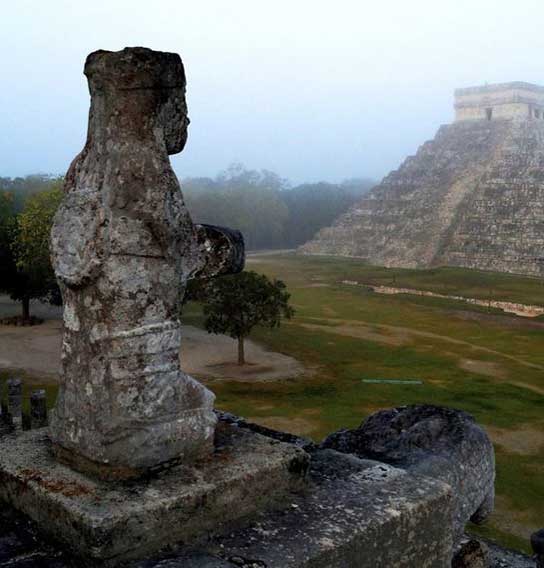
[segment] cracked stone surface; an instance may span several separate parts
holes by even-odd
[[[469,414],[455,409],[426,405],[415,405],[377,412],[366,419],[357,430],[341,430],[332,434],[322,443],[322,447],[354,454],[367,459],[375,459],[415,473],[439,479],[452,487],[455,505],[453,519],[454,533],[457,541],[461,536],[468,520],[478,523],[483,522],[493,510],[494,502],[495,463],[493,446],[486,433]]]
[[[179,368],[178,353],[180,341],[179,305],[188,279],[237,272],[243,268],[244,256],[243,238],[238,231],[192,223],[168,156],[184,149],[189,121],[185,99],[185,73],[179,55],[129,47],[119,52],[97,51],[88,56],[85,66],[91,97],[87,142],[80,154],[73,160],[65,179],[65,196],[55,218],[51,236],[52,262],[62,291],[64,303],[64,335],[60,376],[61,386],[50,429],[60,459],[81,470],[90,471],[104,477],[131,477],[150,467],[172,460],[191,461],[211,451],[216,420],[213,410],[214,395]]]
[[[213,454],[190,465],[182,464],[149,472],[145,478],[126,481],[101,480],[78,472],[53,459],[46,428],[22,432],[18,431],[0,437],[0,500],[10,504],[36,521],[43,532],[66,544],[78,555],[91,561],[117,564],[131,558],[141,558],[164,547],[182,542],[189,544],[232,530],[260,511],[281,507],[290,500],[292,494],[304,489],[309,457],[302,449],[221,421],[216,428]]]
[[[40,534],[32,523],[9,507],[0,508],[0,568],[42,568],[46,566],[50,568],[72,568],[81,566],[81,560],[72,558],[67,551],[49,541]],[[129,564],[130,568],[260,568],[264,565],[255,562],[251,563],[242,558],[232,557],[228,561],[219,556],[201,551],[185,550],[162,557],[156,557]],[[504,549],[488,541],[489,550],[489,568],[536,568],[534,559],[514,551]]]
[[[287,508],[261,513],[245,527],[230,529],[226,535],[216,537],[193,548],[183,546],[127,564],[132,568],[283,568],[287,566],[340,567],[392,567],[450,566],[445,559],[451,556],[451,516],[452,512],[451,489],[440,481],[389,465],[311,446],[306,440],[279,432],[262,429],[261,433],[275,441],[290,441],[294,447],[311,449],[311,457],[308,488],[304,493],[292,495]],[[45,566],[64,568],[82,565],[82,561],[71,556],[69,552],[50,541],[27,520],[5,504],[0,510],[0,567],[30,568]],[[486,541],[483,546],[489,548],[488,568],[535,568],[535,559]],[[260,428],[234,416],[223,414],[220,421],[250,432]],[[462,539],[459,547],[475,537]]]

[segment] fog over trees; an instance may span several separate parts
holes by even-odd
[[[323,182],[303,184],[292,187],[287,180],[272,172],[265,170],[250,170],[239,164],[234,164],[214,178],[185,178],[181,183],[185,199],[193,218],[197,222],[228,226],[239,229],[243,233],[248,251],[279,248],[294,248],[307,241],[321,228],[330,224],[336,217],[344,212],[375,184],[372,180],[365,178],[347,180],[337,184]]]
[[[33,174],[22,177],[17,177],[13,178],[7,177],[0,177],[0,204],[2,201],[7,205],[9,201],[9,209],[12,213],[17,214],[23,209],[24,203],[29,196],[36,193],[50,189],[55,186],[59,186],[62,179],[58,176],[47,174]],[[0,222],[2,218],[2,210],[0,210]],[[4,209],[4,215],[7,215],[7,209]]]
[[[324,182],[309,183],[293,186],[285,179],[272,171],[247,169],[241,164],[235,163],[214,177],[185,178],[180,181],[185,200],[195,222],[212,224],[237,228],[243,233],[248,250],[295,248],[310,239],[320,228],[330,225],[335,218],[344,212],[375,184],[368,178],[352,179],[336,184]],[[4,212],[0,216],[0,225],[6,225],[8,217],[20,214],[29,196],[59,185],[61,178],[43,174],[35,174],[24,177],[10,178],[0,178],[0,197],[4,196]]]

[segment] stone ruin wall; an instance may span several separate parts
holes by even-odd
[[[530,117],[533,107],[526,103],[505,103],[498,105],[492,105],[492,119],[506,119],[510,118],[519,119],[525,119]],[[490,108],[488,105],[478,106],[476,105],[463,108],[457,108],[455,114],[455,121],[474,120],[479,120],[486,119],[486,108]],[[544,107],[542,107],[543,113],[541,116],[544,118]]]
[[[455,91],[455,121],[474,120],[489,120],[505,118],[516,119],[523,119],[532,118],[544,120],[544,88],[537,85],[520,82],[507,83],[477,87],[462,88]]]
[[[533,121],[511,122],[501,146],[474,191],[459,210],[457,222],[451,235],[436,261],[442,264],[540,276],[544,275],[544,125]]]
[[[358,257],[377,265],[411,268],[450,265],[531,275],[544,275],[544,123],[533,120],[460,121],[440,128],[435,138],[421,146],[416,155],[406,159],[399,169],[389,174],[374,190],[328,228],[321,230],[312,241],[300,248],[303,253]]]

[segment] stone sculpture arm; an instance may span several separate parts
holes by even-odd
[[[244,267],[245,254],[243,237],[240,231],[227,228],[204,224],[200,224],[195,226],[197,237],[198,260],[191,278],[209,278],[225,274],[232,274],[241,272]]]
[[[139,213],[147,222],[162,248],[169,257],[181,263],[181,273],[184,280],[199,278],[204,279],[226,274],[234,274],[242,271],[244,267],[245,251],[243,236],[240,231],[228,228],[205,224],[194,224],[185,204],[177,179],[172,175],[170,179],[172,186],[176,188],[169,196],[165,196],[163,204],[159,207],[142,207]],[[159,216],[160,211],[168,211],[166,216]],[[160,197],[158,194],[154,200],[159,201]]]

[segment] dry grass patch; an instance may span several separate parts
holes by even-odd
[[[529,513],[525,511],[517,511],[507,497],[503,496],[497,496],[495,503],[495,510],[489,518],[487,522],[493,524],[500,530],[517,536],[525,540],[529,540],[532,533],[540,528],[529,521]]]
[[[470,372],[494,378],[503,379],[507,378],[507,372],[501,365],[495,362],[469,359],[461,359],[458,364],[461,369]]]
[[[263,417],[253,416],[247,418],[247,421],[256,423],[263,426],[276,430],[287,432],[297,435],[304,436],[311,434],[314,431],[319,428],[319,422],[313,421],[305,418],[295,417],[271,416]]]
[[[486,430],[494,443],[500,446],[509,452],[524,455],[533,455],[538,454],[544,451],[544,424],[540,428],[533,425],[527,425],[521,428],[515,430],[499,428],[492,426],[486,426]]]
[[[299,323],[298,325],[308,330],[322,332],[339,334],[338,335],[361,339],[393,346],[400,346],[407,342],[396,334],[391,334],[383,333],[370,326],[362,325],[353,325],[345,324],[332,326],[306,323]]]

